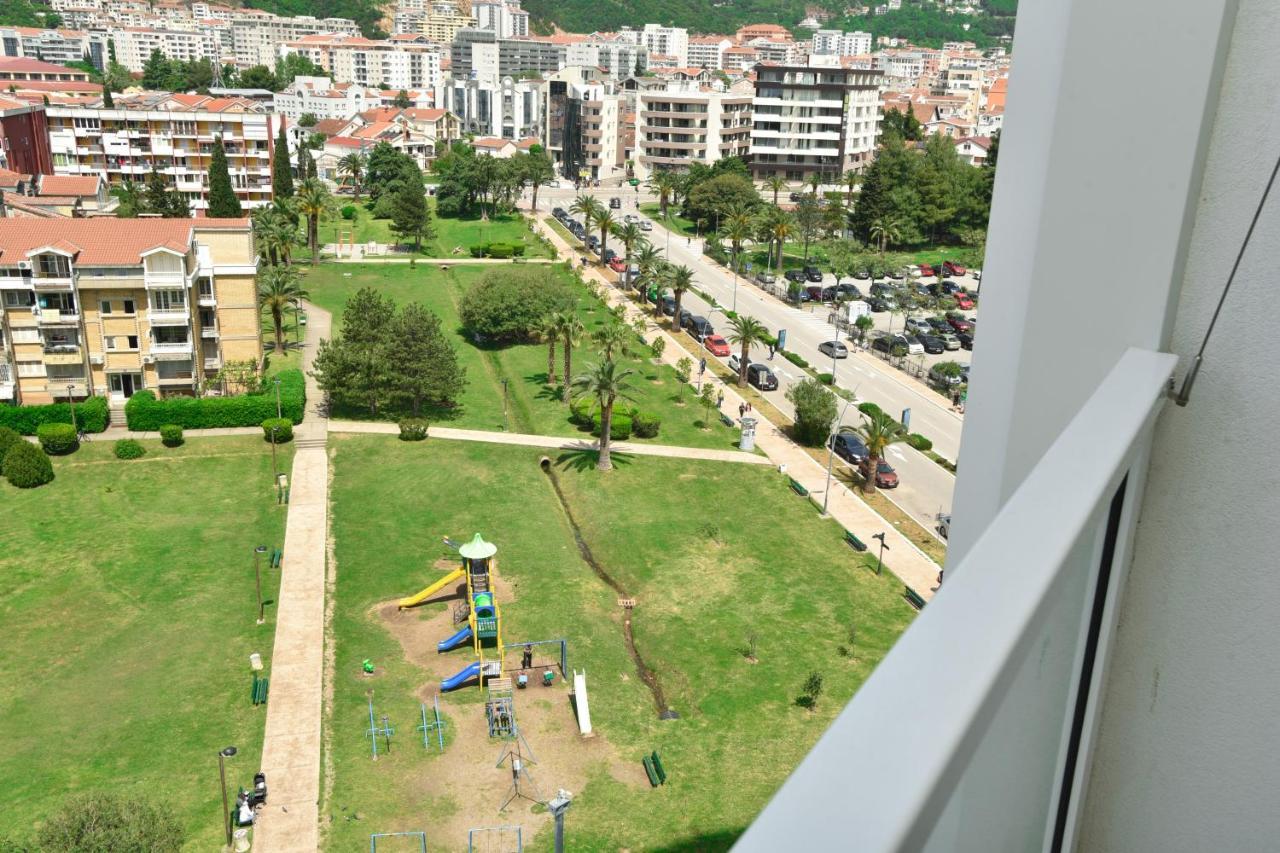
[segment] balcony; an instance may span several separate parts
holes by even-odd
[[[191,358],[194,351],[192,341],[179,342],[151,343],[148,353],[158,361],[172,361],[187,360]]]
[[[207,291],[202,289],[198,295],[198,305],[201,307],[216,307],[217,301],[214,293],[211,289]]]
[[[32,285],[37,291],[58,292],[69,292],[73,290],[73,278],[70,276],[52,276],[38,275],[30,279]]]
[[[749,853],[786,849],[847,849],[852,837],[860,851],[1075,849],[1072,816],[1084,800],[1085,774],[1100,702],[1100,684],[1139,509],[1153,427],[1177,358],[1132,348],[1125,353],[957,565],[947,567],[946,582],[749,829],[735,849]]]
[[[144,287],[148,289],[180,289],[186,286],[186,275],[182,272],[155,272],[148,270],[144,272]]]
[[[216,323],[208,326],[202,326],[200,330],[200,334],[203,339],[216,339],[219,335],[219,331]]]
[[[79,346],[75,344],[47,344],[43,347],[44,357],[44,363],[50,365],[76,365],[81,364],[83,360]]]
[[[211,356],[206,356],[203,360],[203,366],[206,371],[215,371],[220,370],[222,363],[221,358],[216,355]]]
[[[77,326],[81,318],[77,311],[64,311],[54,308],[42,308],[36,310],[35,314],[38,326]]]
[[[163,309],[149,308],[147,317],[152,326],[187,326],[190,321],[190,311],[184,307],[171,307]]]
[[[158,384],[162,386],[171,386],[175,385],[186,386],[190,386],[194,379],[194,372],[190,369],[185,369],[160,373],[157,377]]]

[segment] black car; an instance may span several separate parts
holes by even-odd
[[[675,300],[673,296],[669,295],[664,295],[661,299],[661,311],[666,316],[673,316],[675,308]]]
[[[679,325],[682,329],[687,328],[694,315],[686,308],[680,308]]]
[[[803,270],[806,280],[810,282],[819,283],[823,280],[823,274],[816,266],[806,266]]]
[[[856,465],[867,459],[869,455],[868,449],[858,436],[851,432],[839,432],[833,436],[829,443],[829,445],[835,454],[846,461]]]
[[[793,203],[801,201],[802,197],[802,194],[794,192],[790,192],[789,195],[789,201],[793,202]]]
[[[956,332],[955,335],[960,342],[962,350],[972,350],[974,338],[973,334],[965,332]]]
[[[826,302],[832,302],[837,298],[838,292],[838,288],[835,286],[825,286],[827,287],[822,287],[820,291],[821,301]]]
[[[804,270],[794,269],[785,271],[785,277],[788,281],[795,282],[802,282],[806,281],[806,276]]]
[[[564,208],[560,207],[555,207],[552,211],[553,216],[562,221],[567,214]]]
[[[963,289],[956,282],[949,280],[944,280],[941,284],[941,288],[942,292],[948,295],[952,295],[961,291]]]
[[[779,386],[777,378],[766,365],[754,363],[748,367],[747,374],[748,383],[762,391],[776,390]]]
[[[874,313],[881,313],[890,310],[890,303],[883,298],[879,297],[874,297],[869,300],[868,304],[870,309]]]
[[[603,262],[607,263],[614,258],[617,257],[617,253],[612,249],[606,249],[602,257]]]
[[[853,277],[860,280],[866,280],[871,277],[869,272],[866,269],[855,272]]]
[[[705,317],[696,315],[691,317],[688,324],[685,328],[688,334],[696,340],[700,342],[704,340],[715,333],[713,326]]]
[[[894,340],[890,335],[882,335],[873,339],[871,344],[873,349],[887,353],[892,352]]]
[[[946,351],[945,343],[941,338],[931,335],[918,335],[917,338],[927,354],[940,354]]]
[[[873,283],[870,287],[870,294],[874,296],[887,296],[892,294],[895,292],[895,288],[890,285],[883,283]]]
[[[937,317],[930,317],[925,320],[936,332],[943,333],[948,333],[953,331],[950,324],[945,318]]]
[[[618,197],[614,197],[610,199],[609,206],[612,209],[621,209],[621,199]]]
[[[837,297],[843,299],[856,300],[860,300],[864,298],[863,294],[857,286],[848,282],[844,282],[837,285],[836,290]]]

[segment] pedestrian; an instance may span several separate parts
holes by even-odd
[[[752,404],[748,402],[747,404],[746,402],[746,412],[747,414],[751,414],[753,413],[753,409]]]
[[[521,664],[521,668],[526,670],[532,668],[532,652],[531,645],[526,644],[523,651]]]
[[[717,402],[717,408],[722,408],[725,397],[724,389],[720,389],[718,393]]]
[[[958,389],[952,392],[952,398],[953,408],[958,409],[960,404],[960,393]]]
[[[745,403],[740,403],[739,408],[738,406],[739,412],[739,417],[740,419],[745,416],[746,411],[747,407]]]
[[[775,353],[776,349],[775,345],[771,344],[768,347],[769,352],[768,359],[773,360]]]
[[[691,246],[691,237],[687,237],[687,246]]]

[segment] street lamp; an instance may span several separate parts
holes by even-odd
[[[278,480],[279,476],[278,472],[276,450],[278,426],[272,426],[271,431],[272,460],[273,468],[273,480],[278,484]]]
[[[880,540],[880,547],[876,572],[879,576],[881,573],[883,558],[883,554],[885,550],[891,550],[885,541],[886,537],[885,531],[874,535],[870,538]],[[871,475],[874,476],[874,471]]]
[[[264,623],[264,605],[261,591],[260,562],[262,555],[266,553],[267,549],[266,545],[258,545],[254,551],[254,557],[255,577],[257,596],[259,608],[259,614],[257,622],[260,625]]]
[[[280,391],[281,382],[280,377],[277,375],[274,379],[276,393],[277,411],[277,417],[278,419],[282,418],[281,399],[281,389]]]
[[[834,452],[834,440],[849,407],[856,397],[856,392],[847,401],[833,428],[828,444],[828,454],[827,473],[821,517],[828,517],[828,506],[831,487]]]
[[[74,386],[72,383],[68,383],[67,387],[68,395],[68,401],[70,409],[73,431],[78,432],[73,395]]]
[[[234,756],[238,749],[234,746],[227,746],[218,753],[223,806],[222,819],[228,847],[233,843],[231,814],[229,807],[225,775],[225,759]]]
[[[564,789],[559,789],[556,796],[547,805],[554,819],[554,853],[564,853],[564,815],[571,803],[572,795]]]
[[[293,306],[295,313],[295,344],[300,347],[300,322],[301,314],[299,305],[295,302]]]

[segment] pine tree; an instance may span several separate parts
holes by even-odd
[[[143,192],[142,206],[143,212],[166,217],[168,209],[168,188],[164,177],[153,167],[145,182],[145,188]]]
[[[214,141],[212,160],[209,171],[208,216],[212,218],[238,218],[243,215],[241,205],[233,190],[229,173],[226,155],[220,136]]]
[[[392,222],[392,230],[403,239],[414,238],[414,250],[420,251],[423,237],[433,236],[429,214],[420,176],[414,167],[412,179],[403,181],[397,189],[393,199]]]
[[[282,121],[273,155],[272,173],[273,193],[274,200],[280,201],[294,197],[294,185],[285,125]]]
[[[309,178],[317,177],[315,164],[309,149],[304,143],[299,148],[298,160],[299,162],[299,180],[305,180]]]
[[[103,104],[103,109],[114,109],[115,106],[112,94],[110,88],[104,86],[103,95],[104,93]]]

